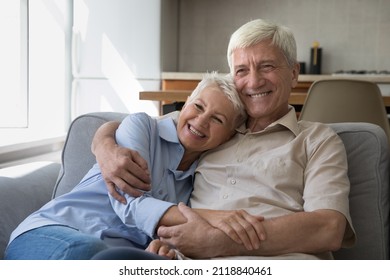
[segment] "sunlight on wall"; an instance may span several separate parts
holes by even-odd
[[[135,76],[123,60],[105,33],[103,34],[102,41],[102,71],[115,91],[117,95],[129,112],[148,112],[149,114],[156,115],[158,114],[156,106],[151,102],[143,102],[139,100],[139,91],[145,90],[138,79]]]

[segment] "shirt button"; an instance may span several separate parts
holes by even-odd
[[[236,184],[236,180],[234,179],[232,179],[231,182],[232,185]]]
[[[163,193],[163,190],[159,190],[158,193],[160,195],[164,194]]]
[[[228,198],[228,194],[224,194],[223,197],[223,199],[227,199]]]

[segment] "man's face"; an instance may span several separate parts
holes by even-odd
[[[288,111],[288,101],[292,88],[296,86],[299,72],[299,64],[292,68],[288,65],[284,55],[278,48],[272,45],[270,39],[253,46],[233,51],[232,56],[234,80],[240,96],[246,107],[250,119],[255,119],[270,123],[285,115]]]

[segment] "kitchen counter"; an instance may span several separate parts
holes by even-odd
[[[364,75],[354,74],[331,74],[317,75],[299,74],[299,82],[313,82],[318,80],[329,79],[353,79],[366,80],[382,84],[390,84],[390,75],[372,75],[368,74]],[[190,72],[162,72],[162,80],[201,80],[204,73]],[[225,75],[227,73],[221,73],[221,75]]]
[[[377,75],[369,74],[362,75],[356,74],[336,74],[314,75],[307,75],[301,74],[298,79],[298,83],[296,87],[292,89],[292,93],[307,93],[309,89],[313,82],[320,80],[327,79],[354,79],[370,81],[376,83],[380,89],[383,96],[390,96],[390,75],[385,75],[381,74]],[[183,72],[162,72],[162,90],[193,90],[196,86],[203,76],[203,73]],[[221,73],[221,75],[225,75],[227,73]]]
[[[179,102],[184,102],[192,91],[203,77],[203,73],[181,72],[162,72],[162,85],[160,91],[142,91],[139,96],[140,100],[149,100],[160,101],[162,106],[163,105]],[[390,75],[363,75],[339,74],[335,75],[299,75],[298,85],[292,90],[289,100],[289,104],[293,105],[298,113],[301,109],[304,103],[309,89],[313,82],[325,79],[355,79],[366,80],[377,83],[382,93],[385,106],[388,112],[390,112]],[[220,73],[220,75],[226,75],[226,73]]]

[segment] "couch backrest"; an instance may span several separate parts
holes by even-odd
[[[377,125],[365,123],[337,123],[333,124],[329,124],[338,134],[344,143],[346,149],[348,160],[349,177],[351,185],[350,196],[350,211],[353,223],[357,236],[357,243],[353,248],[347,249],[342,249],[334,253],[336,259],[389,259],[389,148],[387,137],[383,130]]]
[[[108,121],[122,121],[127,114],[122,113],[104,112],[100,112],[98,113],[91,113],[79,116],[72,123],[69,129],[67,137],[62,153],[62,166],[53,193],[53,197],[69,192],[75,186],[76,186],[83,177],[93,165],[97,161],[91,151],[91,145],[93,137],[97,129],[103,124]]]

